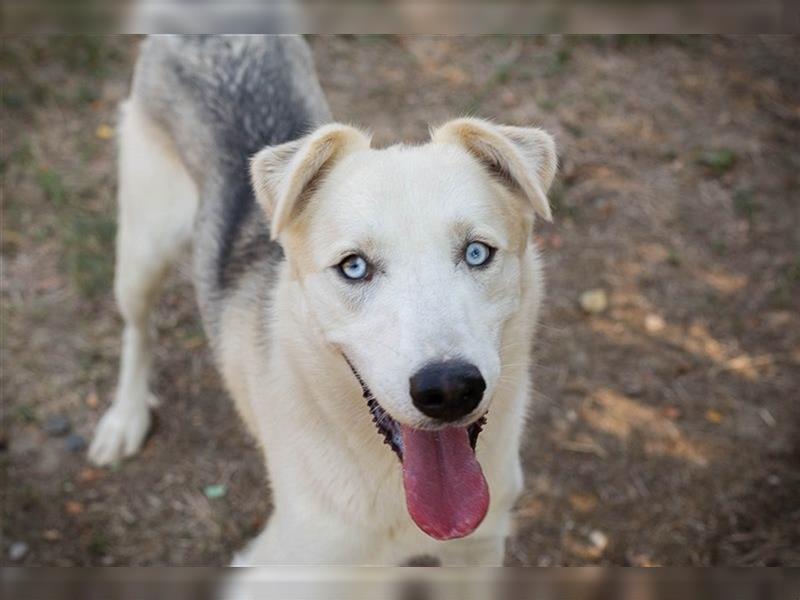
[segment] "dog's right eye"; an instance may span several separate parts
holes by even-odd
[[[346,257],[339,263],[338,267],[341,274],[347,279],[353,281],[359,281],[369,279],[370,275],[370,267],[366,259],[359,255],[355,254]]]

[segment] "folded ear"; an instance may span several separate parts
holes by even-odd
[[[333,123],[321,127],[305,137],[276,146],[267,146],[252,157],[250,167],[251,178],[257,201],[262,206],[270,220],[270,236],[275,239],[290,221],[298,216],[305,208],[311,195],[331,168],[346,155],[361,149],[370,148],[370,138],[361,131],[348,125]]]
[[[469,152],[496,178],[512,192],[522,197],[536,213],[548,221],[553,220],[546,194],[553,180],[557,167],[557,159],[554,140],[549,134],[540,129],[496,125],[483,120],[472,118],[460,118],[446,123],[432,132],[432,141],[458,144]]]

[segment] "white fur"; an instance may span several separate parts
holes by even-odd
[[[556,166],[550,137],[537,130],[522,144],[491,123],[461,119],[425,146],[370,150],[366,136],[349,127],[331,124],[302,140],[262,151],[253,161],[254,186],[267,213],[280,216],[273,230],[286,251],[270,308],[269,348],[266,355],[256,347],[256,306],[233,302],[222,311],[219,361],[226,383],[248,425],[261,440],[276,506],[265,531],[235,558],[235,564],[398,564],[423,553],[440,557],[444,565],[501,565],[505,540],[511,530],[511,509],[523,484],[519,448],[529,397],[530,348],[543,287],[538,257],[529,237],[534,211],[549,217],[545,194]],[[89,453],[92,460],[104,465],[138,449],[150,421],[146,404],[149,358],[146,325],[154,291],[166,264],[189,238],[197,198],[188,176],[167,144],[130,109],[121,129],[120,212],[117,296],[126,323],[119,390],[113,406],[101,422]],[[416,427],[436,425],[414,408],[408,392],[409,377],[425,363],[459,356],[478,366],[488,385],[483,401],[462,423],[467,425],[488,410],[488,424],[478,440],[477,454],[492,493],[489,513],[476,531],[464,539],[441,542],[424,535],[407,515],[399,461],[376,432],[358,383],[341,356],[350,357],[383,407],[398,421]],[[362,252],[382,267],[368,284],[348,284],[333,266],[354,249]],[[488,172],[485,158],[459,137],[459,123],[468,128],[468,137],[486,135],[480,147],[517,178],[523,165],[528,180],[498,183]],[[469,239],[480,239],[499,249],[488,269],[473,271],[457,258]],[[313,191],[302,189],[315,180]]]

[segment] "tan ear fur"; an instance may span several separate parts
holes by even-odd
[[[360,130],[348,125],[333,123],[321,127],[305,137],[276,146],[265,147],[251,159],[250,170],[252,183],[256,198],[270,219],[270,236],[275,240],[289,223],[305,209],[309,198],[326,173],[344,156],[358,150],[370,147],[370,138]]]
[[[433,142],[458,144],[469,152],[495,177],[513,192],[523,197],[536,214],[548,221],[552,221],[552,214],[546,194],[555,176],[557,161],[554,139],[542,129],[494,125],[490,122],[474,118],[460,118],[448,122],[433,131],[431,136]]]

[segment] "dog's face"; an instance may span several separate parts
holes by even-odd
[[[281,238],[293,271],[302,288],[311,316],[330,343],[340,350],[393,419],[412,427],[435,428],[444,422],[467,425],[486,412],[500,375],[501,330],[520,302],[520,267],[529,243],[534,213],[550,218],[545,193],[552,180],[556,161],[552,139],[539,129],[501,127],[469,118],[451,122],[433,132],[431,143],[417,147],[398,146],[374,151],[364,133],[344,125],[328,125],[303,139],[262,151],[253,161],[254,184],[272,220],[272,234]],[[445,364],[438,376],[447,378],[447,365],[459,365],[484,381],[478,403],[456,410],[423,410],[412,396],[413,377],[429,365]]]
[[[457,361],[476,366],[487,387],[478,404],[456,419],[459,424],[469,424],[485,412],[500,373],[500,332],[503,324],[517,307],[520,293],[520,259],[526,243],[525,218],[508,200],[467,152],[451,144],[432,144],[418,148],[396,147],[384,150],[361,149],[342,159],[320,186],[313,203],[288,250],[310,311],[328,341],[344,353],[391,417],[412,427],[436,427],[442,423],[421,411],[411,397],[410,380],[427,365]]]
[[[375,151],[362,133],[347,126],[329,125],[301,140],[262,151],[253,161],[254,185],[272,220],[272,231],[282,242],[294,277],[299,284],[310,317],[326,340],[342,354],[369,395],[377,399],[372,415],[384,422],[383,432],[401,457],[407,445],[403,431],[463,428],[473,443],[480,429],[476,422],[486,413],[501,376],[504,325],[519,308],[523,267],[535,212],[550,218],[545,193],[556,169],[552,139],[540,130],[498,127],[481,121],[463,119],[451,122],[434,132],[430,143],[417,147],[398,146]]]

